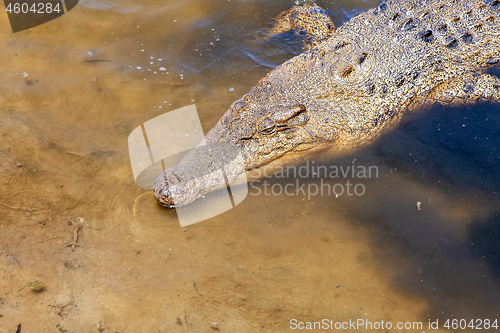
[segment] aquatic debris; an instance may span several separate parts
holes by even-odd
[[[195,281],[193,279],[194,290],[195,288],[196,293],[200,296],[202,296],[202,294],[200,294],[197,288]]]
[[[96,64],[104,62],[109,62],[112,60],[106,59],[86,59],[82,61],[83,63],[92,64]]]
[[[11,209],[12,210],[22,211],[26,211],[32,213],[36,210],[40,210],[37,208],[32,208],[16,207],[1,203],[0,202],[0,206]]]
[[[61,317],[68,314],[69,311],[73,308],[74,304],[73,298],[71,296],[71,299],[67,302],[61,304],[49,305],[50,309],[51,312]]]
[[[73,241],[67,244],[65,247],[71,246],[71,251],[74,252],[77,246],[80,246],[80,244],[78,244],[78,233],[83,226],[81,225],[79,225],[75,227],[73,231]]]
[[[101,331],[105,329],[105,327],[106,323],[102,321],[99,321],[99,322],[95,324],[95,325],[99,331]]]
[[[44,288],[44,284],[43,281],[39,280],[35,280],[27,283],[27,286],[32,290],[30,291],[39,292]]]
[[[19,262],[18,261],[14,256],[10,255],[6,255],[6,256],[9,260],[12,265],[17,265],[15,266],[19,265]]]

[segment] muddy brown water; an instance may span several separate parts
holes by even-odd
[[[307,323],[326,319],[340,323],[359,320],[371,321],[374,327],[359,327],[358,332],[428,332],[428,323],[438,321],[441,332],[447,319],[499,320],[500,306],[499,196],[498,106],[489,104],[465,108],[442,108],[407,116],[399,127],[366,149],[322,164],[330,166],[377,166],[379,175],[370,179],[347,178],[366,189],[363,195],[276,195],[264,191],[295,182],[296,178],[273,177],[252,186],[247,198],[237,207],[209,220],[181,229],[175,212],[158,207],[150,191],[135,186],[129,160],[127,141],[130,131],[153,117],[195,103],[205,131],[212,127],[228,106],[273,68],[301,51],[301,44],[289,33],[265,42],[253,39],[254,33],[271,18],[295,3],[291,1],[83,1],[65,16],[41,26],[13,35],[6,14],[0,15],[0,107],[0,332],[12,333],[22,324],[22,332],[58,332],[57,324],[67,332],[115,332],[294,332],[291,320]],[[376,6],[378,1],[318,1],[330,11],[337,27],[360,11]],[[347,181],[307,177],[300,180],[306,187]],[[377,329],[379,323],[422,323],[424,327]],[[42,279],[45,289],[33,293],[26,283]],[[346,327],[330,331],[356,331]]]

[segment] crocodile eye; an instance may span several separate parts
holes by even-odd
[[[271,135],[275,133],[276,131],[276,127],[274,126],[275,127],[268,128],[260,132],[263,134],[266,135]]]
[[[276,125],[274,121],[272,119],[268,118],[263,118],[258,125],[258,131],[263,134],[266,135],[271,135],[275,133],[276,131]]]

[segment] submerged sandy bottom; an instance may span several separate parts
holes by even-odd
[[[196,103],[204,129],[208,130],[232,102],[248,91],[265,73],[301,49],[298,45],[277,40],[265,43],[252,40],[253,31],[290,4],[284,2],[192,1],[181,2],[145,1],[84,1],[62,18],[16,35],[10,32],[6,15],[0,15],[0,64],[0,270],[0,332],[11,333],[22,323],[22,332],[57,332],[56,324],[68,332],[95,332],[100,324],[106,332],[289,332],[291,319],[304,322],[326,319],[342,322],[363,319],[376,323],[421,322],[424,326],[399,332],[428,332],[428,321],[452,319],[498,319],[499,278],[494,241],[498,195],[488,188],[474,188],[481,181],[469,181],[465,187],[449,178],[400,162],[401,151],[432,147],[438,143],[420,144],[418,129],[401,143],[395,143],[404,131],[366,149],[330,163],[341,165],[375,165],[381,170],[378,178],[361,180],[367,190],[363,196],[271,196],[251,194],[236,208],[204,222],[181,229],[175,212],[158,207],[150,191],[135,186],[129,161],[127,139],[131,131],[142,123],[165,112]],[[358,10],[375,6],[378,1],[319,3],[336,13],[337,25]],[[30,291],[27,282],[41,279],[46,287],[40,292]],[[283,184],[290,180],[274,178],[272,184]],[[474,240],[483,250],[470,249]],[[305,184],[315,184],[318,179],[304,179]],[[77,232],[78,246],[70,246]],[[384,330],[359,328],[367,333]]]

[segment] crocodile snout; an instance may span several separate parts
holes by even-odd
[[[212,142],[195,148],[185,155],[180,163],[160,173],[156,178],[154,182],[154,194],[159,204],[163,206],[171,208],[183,206],[190,204],[203,194],[211,192],[220,189],[225,188],[229,182],[238,177],[241,173],[245,171],[244,161],[237,146],[228,142]]]
[[[154,195],[156,199],[159,204],[165,207],[173,208],[175,205],[175,203],[169,188],[167,179],[166,174],[162,171],[156,178],[154,182]]]
[[[164,171],[157,176],[154,182],[154,194],[157,201],[160,205],[171,208],[188,205],[199,197],[200,192],[197,185],[193,183],[193,180],[184,180],[171,170],[170,169]]]

